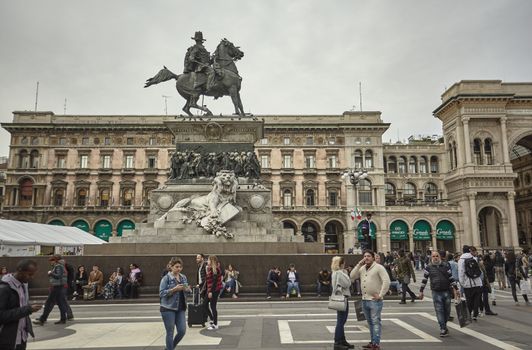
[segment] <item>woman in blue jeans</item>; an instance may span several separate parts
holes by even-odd
[[[346,299],[352,295],[350,293],[351,281],[344,269],[345,266],[344,257],[336,256],[332,258],[331,267],[332,272],[331,281],[332,295],[336,294],[339,289]],[[334,350],[347,349],[351,349],[355,347],[348,343],[345,337],[344,327],[348,317],[349,307],[346,301],[347,306],[345,311],[337,311],[337,322],[335,330],[334,343]]]
[[[186,308],[185,291],[190,291],[187,279],[185,275],[180,273],[184,267],[181,259],[175,258],[170,261],[169,265],[170,271],[161,279],[159,291],[160,299],[160,310],[166,331],[166,350],[173,350],[184,337],[186,330],[186,319],[185,314]],[[174,326],[178,330],[174,339]]]

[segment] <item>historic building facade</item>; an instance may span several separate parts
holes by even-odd
[[[442,95],[442,104],[433,114],[443,121],[443,138],[412,140],[407,143],[385,144],[381,137],[390,125],[382,121],[380,112],[346,112],[341,115],[259,115],[265,122],[264,138],[256,143],[256,152],[262,167],[262,181],[272,192],[273,214],[283,225],[309,241],[321,241],[326,252],[347,251],[356,244],[355,232],[360,233],[360,221],[351,219],[353,208],[372,215],[369,229],[380,252],[399,249],[421,250],[433,247],[456,250],[466,243],[487,247],[531,246],[532,207],[531,202],[532,96],[532,84],[506,84],[499,81],[463,82],[454,85]],[[5,195],[2,214],[5,218],[80,227],[105,239],[146,220],[149,209],[149,192],[165,183],[168,176],[169,158],[175,148],[173,138],[163,121],[174,120],[175,116],[96,116],[56,115],[51,112],[14,112],[13,122],[1,125],[11,133],[10,156],[5,178]],[[341,175],[347,170],[366,170],[368,176],[354,185],[345,181]]]

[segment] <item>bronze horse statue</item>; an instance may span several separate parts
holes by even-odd
[[[153,77],[148,79],[145,84],[144,88],[173,79],[176,79],[176,88],[179,94],[187,101],[182,109],[190,118],[194,117],[190,110],[192,108],[198,109],[204,111],[208,117],[214,115],[207,107],[198,105],[198,100],[201,95],[212,96],[216,99],[223,96],[230,96],[234,105],[236,115],[240,118],[246,116],[240,97],[240,91],[242,78],[239,76],[238,71],[234,62],[242,58],[244,54],[240,49],[224,38],[217,47],[212,57],[213,67],[208,66],[207,82],[199,86],[195,84],[196,78],[194,75],[199,73],[187,73],[176,75],[165,67]]]

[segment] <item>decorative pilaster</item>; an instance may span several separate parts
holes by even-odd
[[[466,165],[471,164],[471,147],[469,129],[469,122],[470,118],[468,117],[462,117],[463,127],[464,138],[465,154],[465,161]]]
[[[504,164],[510,164],[508,145],[507,135],[507,131],[506,127],[507,117],[505,116],[500,118],[502,140],[503,154],[503,158]]]
[[[464,165],[464,156],[465,150],[463,134],[463,129],[461,124],[458,120],[456,123],[456,140],[458,149],[457,154],[457,160],[456,158],[457,163],[457,167],[460,167]]]
[[[469,243],[472,243],[473,246],[478,247],[480,243],[478,228],[476,209],[476,192],[469,192],[468,195],[470,211],[470,225],[469,230],[470,228],[469,239]]]
[[[508,214],[509,222],[509,232],[505,232],[505,241],[512,244],[515,249],[519,247],[518,235],[516,215],[515,206],[515,193],[516,192],[512,191],[508,193],[508,206],[509,210]]]

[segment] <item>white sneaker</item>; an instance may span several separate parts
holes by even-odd
[[[215,324],[212,324],[206,329],[211,330],[218,330],[219,328],[219,326]]]

